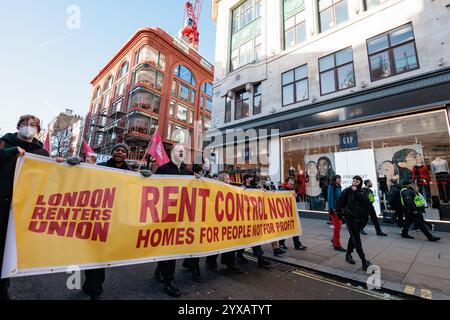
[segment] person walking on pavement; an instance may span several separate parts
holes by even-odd
[[[91,300],[100,300],[100,297],[103,292],[103,285],[105,281],[105,268],[99,268],[95,269],[85,270],[85,281],[82,287],[83,292],[88,295],[89,295]],[[112,157],[106,162],[98,164],[99,166],[129,171],[133,171],[131,167],[124,161],[128,158],[130,150],[128,144],[120,143],[114,146],[112,150]],[[72,157],[67,159],[67,163],[73,166],[79,165],[81,162],[81,158],[77,157]],[[142,170],[141,174],[146,177],[151,176],[151,171],[146,170]],[[88,163],[93,164],[93,160]]]
[[[179,144],[174,144],[171,149],[171,161],[157,169],[155,174],[160,175],[173,175],[190,176],[194,175],[198,178],[200,176],[188,168],[184,162],[186,153],[183,145]],[[155,276],[159,281],[164,283],[164,289],[169,296],[176,297],[180,297],[182,293],[174,280],[174,276],[176,267],[176,260],[159,261],[155,272]],[[193,258],[189,259],[184,259],[183,266],[192,272],[193,280],[197,282],[202,282],[200,271],[199,260],[198,258]]]
[[[424,221],[423,214],[425,210],[426,202],[425,198],[414,189],[412,180],[409,180],[404,183],[404,187],[400,193],[401,202],[405,210],[405,214],[406,218],[402,232],[402,238],[415,239],[408,234],[410,225],[413,223],[415,223],[428,239],[429,241],[434,242],[440,240],[440,238],[433,236],[426,226]]]
[[[37,117],[30,115],[20,117],[17,126],[18,132],[13,134],[9,133],[0,138],[0,276],[2,271],[4,251],[6,240],[7,230],[13,193],[13,185],[17,158],[25,156],[27,152],[33,154],[49,157],[49,153],[44,149],[44,145],[34,137],[41,131],[40,121]],[[9,285],[9,279],[0,279],[0,300],[10,300],[8,289]]]
[[[285,179],[285,183],[284,183],[280,186],[279,191],[293,191],[295,194],[295,181],[293,176],[289,176]],[[307,247],[302,245],[301,241],[299,236],[295,236],[292,238],[293,240],[295,250],[303,251],[307,251]],[[284,249],[288,249],[286,245],[286,240],[279,240],[280,248]]]
[[[395,212],[397,226],[400,228],[403,228],[404,222],[404,209],[402,205],[400,195],[400,191],[402,190],[402,186],[399,184],[397,179],[391,179],[392,184],[389,192],[388,201],[390,206]]]
[[[387,234],[383,232],[379,223],[377,215],[375,209],[373,205],[375,201],[375,195],[373,191],[370,189],[374,186],[371,180],[365,180],[364,183],[363,189],[367,194],[371,204],[368,208],[368,214],[376,230],[376,234],[379,236],[387,236]],[[368,234],[364,231],[365,226],[361,229],[361,234],[366,235]],[[366,225],[368,221],[367,220],[365,225]]]
[[[252,247],[253,255],[257,256],[258,262],[258,267],[265,268],[271,266],[271,263],[265,259],[263,258],[264,252],[261,246],[262,245],[257,245],[259,246]],[[243,178],[244,183],[243,188],[246,189],[255,189],[256,187],[253,183],[254,177],[250,174],[245,174]],[[247,264],[249,260],[245,258],[243,254],[245,250],[246,249],[242,249],[237,251],[236,258],[238,262],[242,264]]]
[[[339,216],[336,209],[338,200],[342,193],[341,180],[341,175],[334,175],[331,179],[330,185],[328,187],[327,197],[328,203],[329,213],[332,220],[333,228],[333,236],[332,243],[335,250],[342,252],[347,252],[342,246],[340,240],[341,227],[344,221],[344,219],[340,213]]]
[[[347,262],[353,265],[356,263],[352,256],[353,251],[355,248],[362,262],[362,268],[365,272],[371,264],[366,258],[362,246],[360,234],[361,229],[368,218],[368,206],[371,205],[366,192],[362,190],[363,179],[359,176],[353,177],[352,186],[344,189],[338,201],[337,211],[343,212],[345,220],[350,236],[348,243],[346,257]]]

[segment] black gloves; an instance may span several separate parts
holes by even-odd
[[[69,157],[66,161],[69,165],[73,166],[80,165],[81,163],[81,158],[79,157]]]
[[[153,173],[149,170],[140,170],[139,172],[142,176],[147,178],[151,176],[152,174]]]

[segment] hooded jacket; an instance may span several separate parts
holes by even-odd
[[[8,198],[12,196],[14,176],[17,159],[17,152],[6,152],[6,149],[18,147],[22,148],[28,153],[49,157],[49,153],[45,150],[43,145],[41,142],[34,138],[32,142],[29,142],[19,139],[16,134],[8,133],[0,139],[0,194]]]
[[[361,189],[361,184],[358,189],[354,191],[351,187],[344,189],[341,195],[338,200],[337,205],[337,212],[342,210],[346,219],[350,218],[359,219],[367,219],[368,215],[368,209],[371,204],[367,194],[368,193]]]

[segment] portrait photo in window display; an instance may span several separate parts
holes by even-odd
[[[325,211],[326,209],[328,186],[333,175],[335,175],[335,162],[333,153],[325,153],[327,154],[313,155],[305,155],[305,162],[306,199],[310,207],[309,209],[315,211]]]

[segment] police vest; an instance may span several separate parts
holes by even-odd
[[[368,195],[368,197],[372,205],[375,201],[375,195],[371,192],[369,192]]]
[[[415,191],[414,203],[417,208],[422,208],[426,207],[427,203],[425,198],[419,193],[416,193]],[[401,202],[403,207],[405,206],[403,196],[403,191],[407,190],[409,188],[405,188],[401,190],[400,194]]]

